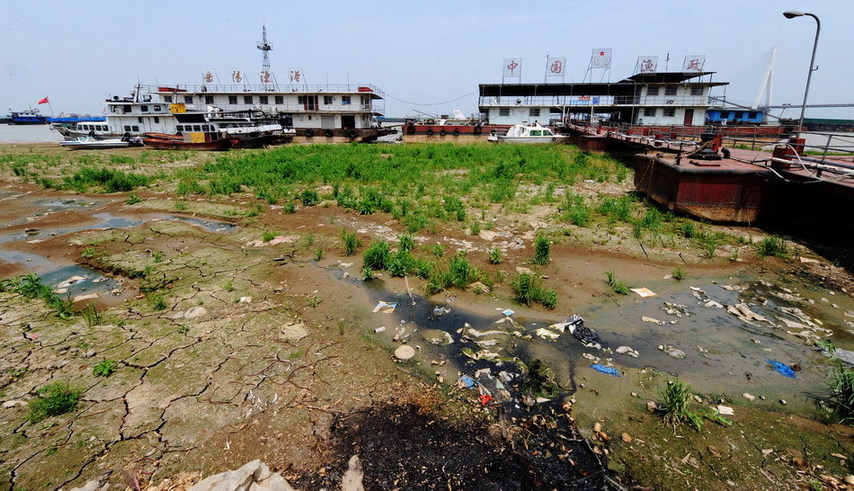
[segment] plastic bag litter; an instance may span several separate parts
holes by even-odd
[[[398,304],[397,302],[391,302],[379,301],[373,310],[373,313],[381,312],[382,313],[393,313],[396,308]]]
[[[571,334],[587,346],[594,347],[600,350],[603,346],[604,342],[597,332],[591,328],[585,326],[583,322],[583,318],[577,315],[572,315],[565,323]]]
[[[595,364],[590,367],[597,371],[608,375],[616,377],[620,377],[621,376],[620,372],[616,368],[604,366],[600,364]]]
[[[766,359],[766,362],[769,364],[780,374],[790,378],[795,378],[795,371],[791,368],[781,362],[774,360]]]

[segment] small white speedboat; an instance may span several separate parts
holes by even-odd
[[[100,140],[87,136],[83,136],[72,140],[68,140],[60,142],[61,146],[74,150],[75,149],[96,149],[119,148],[131,146],[131,142],[123,139],[108,139]]]
[[[505,135],[490,135],[486,140],[497,143],[547,144],[565,142],[568,136],[555,134],[550,128],[542,126],[538,124],[517,124],[510,127]]]

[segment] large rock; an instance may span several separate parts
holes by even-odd
[[[269,468],[259,460],[255,460],[248,463],[239,469],[211,476],[192,486],[188,491],[255,491],[270,490],[293,491],[293,489],[281,475],[271,472]]]

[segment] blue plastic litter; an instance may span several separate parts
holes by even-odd
[[[795,378],[795,372],[790,367],[786,365],[781,362],[774,360],[766,359],[767,363],[768,363],[780,374],[790,378]]]
[[[598,364],[594,364],[590,367],[602,373],[616,377],[621,377],[620,372],[616,368],[612,367],[608,367]]]
[[[459,380],[463,382],[466,386],[468,388],[473,388],[476,384],[475,380],[469,376],[467,375],[462,375]]]

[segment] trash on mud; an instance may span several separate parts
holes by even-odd
[[[628,346],[623,345],[615,349],[615,352],[619,354],[625,354],[632,357],[637,358],[639,357],[639,353],[634,349]]]
[[[539,328],[534,331],[534,334],[543,339],[554,341],[561,335],[561,333],[551,329],[547,328]]]
[[[407,345],[401,345],[395,350],[394,355],[398,360],[405,361],[410,359],[414,357],[415,353],[415,349],[411,346]]]
[[[373,310],[373,314],[378,312],[383,313],[393,313],[396,308],[398,304],[397,302],[391,302],[379,301]]]
[[[684,359],[686,356],[685,352],[670,345],[658,345],[658,349],[668,354],[672,357],[678,359]]]
[[[660,325],[665,325],[665,322],[651,317],[646,316],[642,316],[641,320],[644,322],[652,323]]]
[[[73,276],[58,284],[55,288],[61,289],[66,288],[83,282],[88,278],[84,276]]]
[[[795,378],[795,372],[793,369],[779,361],[768,359],[765,360],[769,364],[780,374],[790,378]]]
[[[751,310],[749,306],[745,303],[741,303],[730,306],[727,306],[727,312],[734,315],[741,320],[752,325],[756,325],[751,321],[766,322],[773,326],[775,324],[763,316]]]
[[[515,312],[513,310],[509,309],[506,309],[501,312],[501,313],[507,317],[508,317],[512,316]]]
[[[486,406],[491,402],[493,398],[491,395],[487,394],[483,394],[479,396],[479,400],[482,406]]]
[[[686,305],[679,304],[668,302],[664,302],[661,308],[665,313],[669,315],[673,315],[677,317],[689,317],[691,314]]]
[[[421,334],[423,338],[432,344],[439,346],[446,346],[454,343],[454,339],[450,333],[437,329],[424,329]]]
[[[489,361],[496,360],[500,356],[498,353],[485,350],[478,351],[476,352],[470,348],[466,347],[461,350],[462,354],[474,360],[484,360]]]
[[[444,307],[440,306],[436,306],[433,310],[432,312],[433,316],[439,317],[440,316],[444,314],[452,312],[451,311],[451,309]]]
[[[631,288],[631,292],[632,291],[641,297],[644,298],[652,297],[657,296],[657,294],[651,290],[645,287],[641,287],[639,288]]]
[[[597,363],[592,365],[591,364],[591,368],[601,373],[616,377],[620,377],[621,375],[617,369],[613,367],[608,367]]]
[[[722,405],[718,405],[716,406],[717,412],[718,414],[726,416],[730,416],[734,415],[734,411],[732,407]]]
[[[604,342],[596,331],[584,325],[582,316],[572,315],[565,323],[566,327],[572,335],[581,341],[585,346],[600,349],[604,346]]]
[[[99,298],[99,294],[95,293],[91,293],[89,294],[84,294],[75,296],[72,300],[73,303],[76,303],[87,300],[93,300]]]
[[[378,334],[386,331],[386,327],[385,326],[381,326],[374,329],[374,332]]]
[[[458,385],[462,388],[467,388],[471,389],[475,387],[477,383],[473,378],[467,375],[461,375],[458,380]]]

